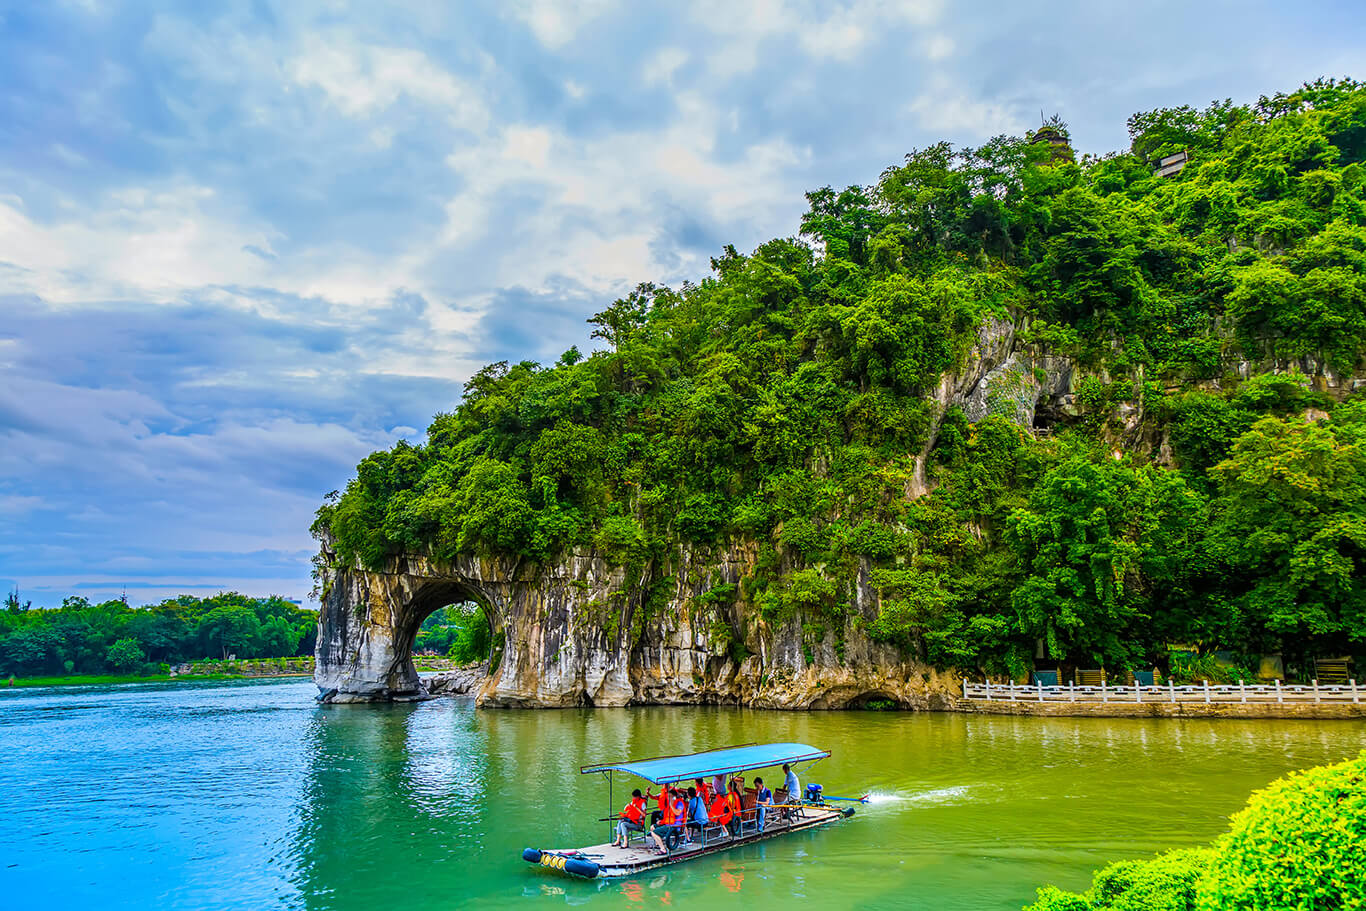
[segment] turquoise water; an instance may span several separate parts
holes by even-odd
[[[639,709],[567,711],[476,711],[465,699],[406,706],[317,706],[311,683],[293,680],[24,690],[0,692],[0,906],[18,908],[408,909],[600,907],[791,908],[794,897],[819,902],[814,907],[961,909],[1019,908],[1044,881],[1078,889],[1107,861],[1205,841],[1218,834],[1249,792],[1286,771],[1354,755],[1366,744],[1366,723],[997,718],[932,714],[755,712],[732,709]],[[802,776],[834,794],[873,792],[879,800],[846,822],[627,880],[585,882],[542,871],[519,860],[524,845],[564,847],[605,840],[607,795],[600,776],[579,776],[578,765],[611,757],[656,755],[764,740],[796,740],[827,747],[836,754]]]

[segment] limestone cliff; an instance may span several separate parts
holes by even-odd
[[[916,708],[936,707],[954,699],[958,680],[871,638],[863,628],[878,617],[879,603],[866,560],[844,585],[851,603],[838,629],[826,618],[796,612],[772,623],[743,596],[741,582],[754,573],[759,544],[741,539],[713,549],[680,544],[664,559],[627,570],[590,549],[575,550],[546,565],[521,559],[463,556],[446,564],[417,553],[392,558],[379,570],[341,565],[325,536],[321,556],[324,594],[317,642],[315,679],[325,700],[352,701],[419,698],[427,694],[410,660],[412,642],[424,617],[445,604],[470,600],[483,604],[492,627],[494,646],[488,676],[477,689],[480,705],[518,707],[617,706],[632,704],[734,704],[770,708],[840,708],[876,699]],[[1054,426],[1078,415],[1073,399],[1084,371],[1078,364],[1025,343],[1021,324],[998,318],[985,321],[960,369],[944,375],[932,394],[934,420],[903,495],[910,500],[928,493],[925,465],[947,409],[957,405],[972,422],[994,412],[1028,428]],[[1162,430],[1145,421],[1140,397],[1121,405],[1108,435],[1115,447],[1143,449],[1163,461],[1170,455]],[[1340,398],[1362,382],[1334,377],[1322,364],[1275,364],[1305,370],[1323,390]]]

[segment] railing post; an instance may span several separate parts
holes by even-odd
[[[1076,702],[1075,687],[1075,679],[1068,682],[1069,696],[1069,702]]]
[[[1172,678],[1168,676],[1169,698],[1171,703],[1175,705],[1176,701],[1174,682]]]
[[[1239,681],[1240,695],[1241,697],[1240,701],[1245,704],[1247,701],[1245,683],[1241,678]]]
[[[1276,678],[1275,680],[1276,700],[1278,704],[1283,702],[1283,696],[1280,678]]]
[[[1210,703],[1210,697],[1209,682],[1206,678],[1204,681],[1203,679],[1204,695],[1204,700],[1206,704]]]
[[[1012,679],[1006,686],[1009,692],[1009,697],[1012,702],[1016,701],[1016,688]]]
[[[965,675],[962,679],[962,683],[963,697],[966,700],[968,697],[968,684]]]
[[[1320,700],[1320,696],[1318,683],[1318,679],[1316,677],[1312,682],[1313,689],[1314,693],[1314,702],[1319,704]]]
[[[1353,703],[1358,703],[1359,701],[1356,680],[1353,678],[1350,682]]]
[[[1105,678],[1102,674],[1101,681],[1101,687],[1102,703],[1108,703],[1107,683]]]
[[[991,685],[989,676],[985,676],[985,701],[991,701]]]
[[[1036,681],[1038,697],[1038,702],[1042,703],[1044,701],[1043,692],[1043,686],[1041,681]]]
[[[1136,676],[1135,679],[1134,685],[1135,689],[1135,700],[1137,704],[1142,702],[1141,694],[1142,696],[1142,685]]]

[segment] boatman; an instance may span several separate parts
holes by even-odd
[[[645,798],[639,789],[635,789],[629,802],[618,815],[620,819],[612,845],[624,848],[628,847],[629,833],[633,831],[638,832],[644,832]]]
[[[786,777],[784,787],[787,792],[787,798],[785,802],[789,804],[796,804],[800,802],[801,798],[800,786],[798,777],[790,764],[785,763],[782,767]],[[783,818],[790,818],[793,811],[789,809],[782,812]]]

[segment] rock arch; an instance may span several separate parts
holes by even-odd
[[[529,565],[518,559],[463,556],[446,563],[415,555],[393,557],[377,570],[339,564],[335,552],[323,543],[323,593],[316,650],[315,680],[324,701],[343,702],[416,699],[427,695],[411,660],[412,643],[422,621],[440,606],[463,600],[480,602],[490,623],[492,646],[490,673],[479,691],[479,704],[510,706],[625,705],[633,697],[625,626],[639,596],[619,597],[625,585],[620,573],[591,558],[573,558],[552,567]]]
[[[572,551],[547,564],[512,557],[484,558],[467,555],[445,562],[415,555],[396,556],[377,569],[341,564],[326,541],[321,554],[323,593],[314,677],[323,700],[337,702],[419,699],[426,694],[411,661],[412,641],[424,617],[453,601],[472,600],[482,604],[493,631],[490,671],[477,692],[479,705],[511,707],[623,706],[630,704],[736,704],[767,708],[844,708],[869,693],[907,707],[926,708],[957,687],[956,677],[939,675],[888,645],[869,641],[864,627],[876,617],[877,599],[866,565],[855,578],[855,606],[842,631],[827,629],[821,642],[812,642],[798,613],[771,622],[751,606],[706,596],[720,586],[734,592],[755,569],[759,547],[750,541],[700,552],[681,546],[669,560],[630,571],[589,550]]]

